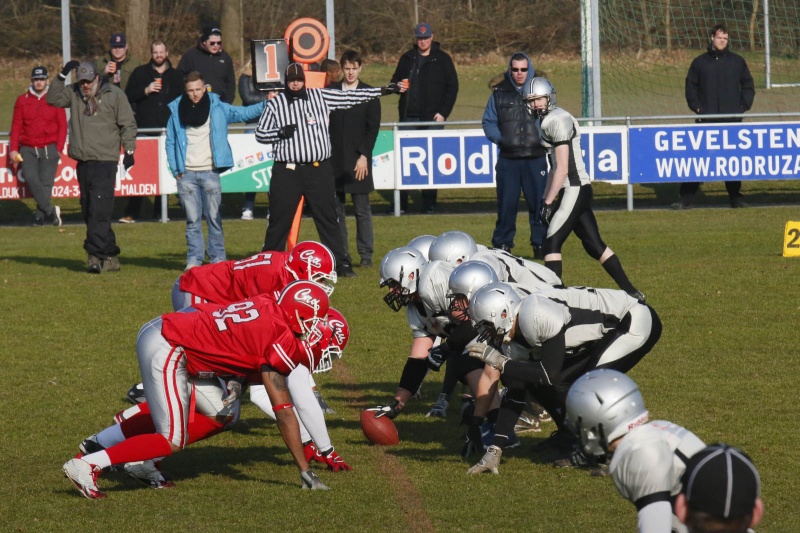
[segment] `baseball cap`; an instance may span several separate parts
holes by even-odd
[[[81,62],[77,69],[76,74],[76,82],[85,81],[93,81],[96,76],[96,71],[94,65],[90,62],[85,61]]]
[[[427,38],[432,36],[433,32],[431,25],[427,23],[421,23],[416,25],[415,30],[414,29],[416,38]]]
[[[112,33],[110,40],[110,47],[125,47],[127,43],[126,42],[126,37],[124,33]]]
[[[48,74],[47,69],[43,66],[37,66],[32,69],[31,75],[31,79],[48,79]]]
[[[285,80],[287,83],[292,80],[301,80],[305,81],[305,75],[303,67],[300,63],[291,63],[287,68],[285,74]]]
[[[686,495],[687,505],[694,510],[704,512],[715,517],[726,518],[742,516],[752,513],[757,499],[760,495],[760,477],[750,458],[741,450],[722,443],[707,446],[696,454],[688,461],[682,481],[682,492]]]

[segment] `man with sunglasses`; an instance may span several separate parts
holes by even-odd
[[[391,79],[391,83],[398,83],[403,80],[408,80],[409,90],[400,96],[399,105],[399,122],[445,122],[452,111],[457,97],[459,87],[457,74],[451,57],[441,49],[440,43],[433,40],[434,33],[429,23],[420,23],[415,28],[416,45],[402,56]],[[430,214],[435,211],[437,196],[437,189],[422,190],[423,212]],[[401,191],[401,211],[407,210],[408,196],[407,191]],[[408,129],[442,129],[443,126],[412,126]]]
[[[210,91],[219,95],[221,101],[232,105],[235,98],[236,82],[232,59],[228,53],[223,50],[222,38],[220,28],[208,27],[203,29],[203,31],[195,46],[186,51],[181,58],[177,69],[186,75],[193,71],[201,72],[207,87]]]
[[[516,52],[510,57],[509,66],[501,81],[494,86],[483,115],[482,124],[486,137],[498,146],[500,152],[496,168],[497,219],[492,238],[492,246],[509,252],[513,248],[520,191],[523,193],[528,209],[530,229],[530,241],[535,259],[543,259],[542,247],[546,234],[546,228],[539,219],[538,213],[546,185],[547,175],[546,150],[541,145],[535,117],[528,113],[523,92],[525,85],[536,76],[530,60],[524,52]]]

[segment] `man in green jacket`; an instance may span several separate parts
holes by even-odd
[[[81,211],[87,227],[84,249],[89,253],[87,271],[94,274],[120,270],[119,256],[120,251],[111,224],[116,179],[120,156],[120,146],[124,149],[123,165],[126,171],[134,165],[137,129],[133,113],[124,91],[97,74],[94,63],[73,61],[68,62],[60,73],[53,81],[47,95],[47,102],[54,106],[70,109],[69,132],[69,156],[77,161],[76,171],[80,190]],[[65,77],[76,68],[76,83],[65,86]]]

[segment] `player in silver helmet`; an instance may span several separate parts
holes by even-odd
[[[609,472],[619,493],[635,505],[638,512],[638,533],[674,532],[685,533],[686,529],[673,514],[672,500],[678,495],[688,459],[704,448],[703,441],[687,429],[676,424],[662,420],[648,422],[649,415],[638,387],[634,381],[620,372],[609,369],[591,370],[577,379],[570,388],[566,398],[566,422],[578,436],[581,450],[586,456],[598,459],[610,456]]]
[[[432,235],[421,235],[411,240],[407,245],[409,247],[415,248],[419,250],[423,255],[426,260],[429,260],[429,251],[431,244],[435,241],[436,237]]]
[[[590,177],[585,168],[580,143],[580,129],[578,123],[572,115],[556,105],[557,101],[556,91],[548,80],[542,77],[534,77],[525,88],[525,97],[529,111],[539,117],[538,125],[542,144],[547,149],[550,167],[540,218],[543,224],[548,227],[546,239],[542,247],[546,266],[562,278],[562,246],[573,231],[589,255],[599,262],[621,289],[640,301],[644,301],[645,297],[629,280],[617,256],[602,240],[592,206],[593,191]]]
[[[438,236],[433,242],[430,247],[429,254],[429,260],[433,261],[436,260],[447,261],[455,266],[465,261],[469,260],[471,256],[478,252],[478,248],[473,238],[465,232],[456,230],[445,232]]]
[[[498,370],[507,389],[506,400],[501,407],[493,446],[487,451],[498,458],[505,441],[518,417],[528,393],[537,399],[552,416],[559,429],[551,438],[537,446],[538,452],[554,448],[562,456],[555,466],[591,466],[585,461],[576,463],[572,454],[574,438],[564,423],[564,403],[569,386],[583,373],[594,368],[609,368],[627,372],[654,347],[661,334],[661,322],[654,310],[619,290],[572,287],[542,291],[521,298],[509,284],[497,283],[477,291],[470,302],[470,315],[481,333],[477,342],[467,347],[470,354]],[[472,472],[485,471],[476,464]]]

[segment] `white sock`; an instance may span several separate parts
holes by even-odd
[[[82,457],[83,460],[92,465],[94,465],[102,469],[111,466],[111,462],[109,457],[105,450],[86,455]]]

